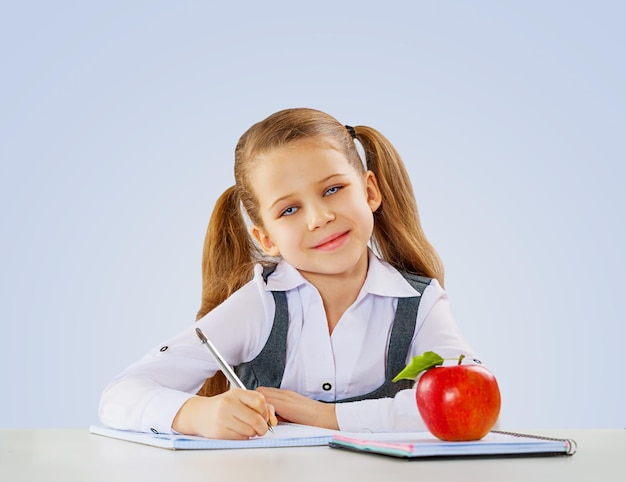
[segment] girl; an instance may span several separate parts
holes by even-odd
[[[278,415],[287,421],[347,431],[412,431],[425,429],[416,407],[413,385],[390,382],[412,357],[430,349],[445,357],[476,358],[455,325],[443,287],[443,269],[439,258],[422,231],[411,184],[399,154],[384,136],[372,128],[344,126],[326,113],[302,108],[283,110],[252,126],[240,139],[235,151],[235,183],[217,202],[208,227],[204,245],[202,301],[197,324],[239,374],[250,390],[228,389],[213,358],[197,338],[194,326],[154,349],[115,378],[104,391],[100,405],[101,422],[115,428],[166,433],[176,432],[215,438],[244,438],[264,434]],[[353,141],[359,140],[365,153],[365,168]]]

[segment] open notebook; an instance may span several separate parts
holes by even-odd
[[[377,434],[355,436],[348,434],[336,434],[329,443],[330,447],[365,453],[412,459],[417,459],[451,457],[480,457],[572,455],[576,450],[576,442],[570,439],[558,439],[510,432],[492,431],[481,440],[465,442],[445,442],[436,438],[429,433]]]
[[[262,437],[256,437],[246,440],[209,439],[201,437],[185,435],[158,434],[119,430],[98,425],[93,425],[89,428],[91,433],[152,446],[176,450],[228,449],[266,447],[283,447],[327,445],[337,431],[302,425],[281,422],[273,428],[275,433],[269,432]]]

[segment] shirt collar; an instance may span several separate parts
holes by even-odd
[[[388,263],[380,259],[370,249],[369,254],[369,266],[366,279],[361,291],[364,294],[369,293],[380,296],[400,298],[420,296],[420,293],[413,288],[399,271]]]
[[[401,298],[420,296],[419,292],[416,291],[396,269],[386,262],[377,257],[370,248],[369,253],[369,264],[368,271],[365,282],[360,293],[359,298],[369,293],[380,296]],[[266,286],[266,291],[289,291],[309,282],[295,268],[285,261],[281,260],[276,267],[275,271],[269,276]]]

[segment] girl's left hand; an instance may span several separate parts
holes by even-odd
[[[260,392],[265,398],[268,404],[273,405],[276,413],[279,418],[295,423],[332,429],[339,430],[336,417],[334,404],[316,401],[292,391],[274,388],[264,387],[258,387],[256,390]]]

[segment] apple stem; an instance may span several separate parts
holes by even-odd
[[[450,361],[454,360],[457,361],[457,364],[460,365],[462,364],[462,360],[466,357],[464,356],[466,355],[462,354],[457,358],[443,358],[443,360]]]

